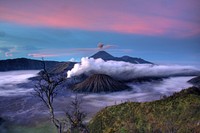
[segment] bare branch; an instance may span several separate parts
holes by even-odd
[[[82,112],[80,109],[81,100],[79,100],[77,95],[76,95],[74,100],[72,101],[71,102],[71,111],[66,112],[66,116],[69,120],[71,124],[71,130],[73,131],[74,129],[78,129],[85,132],[85,133],[89,133],[89,132],[86,126],[84,125],[83,120],[85,119],[86,115],[86,113]]]
[[[54,124],[58,131],[58,133],[60,133],[62,132],[61,127],[62,129],[62,122],[55,118],[53,103],[55,96],[56,98],[57,93],[57,89],[58,85],[60,85],[64,80],[64,78],[60,78],[56,80],[56,76],[55,78],[50,75],[47,70],[46,67],[44,59],[42,59],[43,66],[43,70],[39,73],[40,76],[37,84],[36,84],[34,89],[35,91],[34,95],[41,99],[46,106],[49,110],[51,120],[53,124]]]
[[[80,111],[80,106],[81,102],[76,95],[75,99],[71,103],[71,105],[72,111],[66,113],[66,119],[62,121],[56,118],[55,117],[54,109],[53,105],[54,99],[57,95],[58,91],[58,87],[65,79],[64,77],[54,76],[53,76],[47,71],[44,59],[42,59],[43,66],[43,70],[39,73],[40,77],[37,84],[36,84],[34,89],[35,91],[34,95],[36,96],[43,101],[43,102],[49,110],[50,118],[52,122],[57,129],[58,133],[63,133],[64,131],[63,127],[66,125],[70,124],[71,131],[73,131],[73,129],[77,129],[80,131],[84,131],[85,133],[89,133],[89,132],[86,127],[83,123],[83,121],[86,116],[86,114],[85,113]]]

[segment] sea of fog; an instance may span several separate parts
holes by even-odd
[[[0,96],[10,96],[25,95],[31,92],[32,90],[33,92],[33,88],[31,87],[32,88],[27,88],[19,87],[18,84],[23,83],[24,83],[28,82],[28,78],[36,76],[39,71],[38,70],[36,71],[37,70],[34,70],[30,71],[14,71],[0,72]]]
[[[28,78],[36,76],[39,71],[10,71],[8,72],[0,72],[0,117],[4,117],[9,119],[13,121],[17,120],[16,121],[20,123],[29,123],[30,119],[35,120],[39,122],[38,119],[44,117],[48,118],[48,111],[42,102],[31,94],[31,92],[34,92],[34,83],[30,82]],[[135,101],[139,102],[150,101],[160,99],[164,95],[170,95],[183,89],[192,86],[192,85],[186,82],[193,77],[189,76],[183,77],[175,77],[167,78],[163,80],[149,82],[137,83],[128,83],[133,89],[129,91],[124,91],[111,93],[89,94],[81,94],[77,95],[83,100],[82,108],[88,115],[89,119],[97,112],[104,107],[128,101]],[[67,95],[58,95],[54,102],[56,107],[56,113],[59,115],[63,115],[64,109],[66,112],[66,106],[67,108],[71,100],[75,97],[75,93],[70,91],[66,91]],[[18,85],[24,83],[27,85]]]
[[[183,77],[174,77],[166,78],[162,81],[158,80],[158,81],[155,80],[151,82],[133,83],[128,83],[128,85],[133,89],[130,91],[126,91],[110,93],[92,94],[83,95],[84,98],[91,99],[95,98],[99,99],[103,99],[101,100],[104,101],[108,100],[108,102],[112,100],[117,100],[115,101],[134,99],[140,101],[150,101],[155,99],[155,95],[161,96],[164,95],[169,95],[175,92],[177,92],[185,88],[192,86],[191,84],[187,82],[189,80],[194,77],[190,76],[187,76]],[[32,71],[16,71],[0,72],[0,96],[11,96],[28,95],[32,92],[34,92],[34,86],[33,82],[31,85],[30,79],[29,81],[28,78],[36,76],[39,71],[35,70],[30,70]],[[28,82],[29,86],[20,86],[20,84],[26,83]],[[70,94],[73,95],[73,93]]]
[[[194,77],[172,77],[174,78],[169,78],[165,79],[162,81],[157,81],[138,83],[129,83],[128,85],[132,87],[133,89],[130,91],[115,92],[106,94],[94,94],[84,95],[83,97],[85,101],[90,101],[90,105],[91,104],[98,107],[102,106],[102,107],[111,105],[116,104],[118,104],[122,102],[130,101],[141,102],[157,100],[161,98],[165,95],[170,96],[168,95],[172,95],[174,92],[178,92],[182,90],[191,86],[193,86],[187,82],[190,79]]]
[[[194,77],[188,76],[186,77],[175,77],[165,78],[165,79],[161,81],[157,81],[138,83],[129,83],[128,85],[133,88],[131,91],[126,91],[110,93],[92,94],[83,95],[83,98],[88,100],[92,99],[94,99],[90,101],[96,101],[96,103],[93,103],[97,105],[102,102],[107,103],[114,102],[118,102],[126,100],[137,101],[150,101],[158,99],[164,95],[170,95],[183,89],[192,86],[192,85],[187,82],[189,80]],[[32,92],[34,91],[34,85],[30,83],[28,79],[28,78],[36,76],[39,71],[10,71],[8,72],[0,72],[0,96],[19,96],[28,95]],[[20,86],[19,84],[27,83],[28,81],[30,86]],[[73,93],[69,94],[73,97]],[[66,93],[70,93],[69,91],[67,92],[66,90]]]

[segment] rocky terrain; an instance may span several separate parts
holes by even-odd
[[[82,82],[77,84],[73,87],[73,90],[79,92],[91,92],[95,93],[104,92],[112,92],[119,91],[127,89],[130,89],[130,87],[129,87],[125,84],[119,81],[118,81],[107,75],[101,74],[95,74],[91,76],[86,79]]]
[[[66,72],[69,70],[71,70],[76,62],[61,62],[63,63],[59,63],[55,65],[55,66],[50,68],[49,70],[48,68],[49,73],[54,74],[68,73]]]
[[[193,119],[192,115],[179,112],[179,109],[186,112],[191,108],[190,112],[194,112],[194,117],[199,118],[196,114],[197,112],[196,106],[199,110],[199,107],[195,104],[199,102],[193,96],[200,98],[196,95],[196,91],[194,96],[192,91],[190,91],[189,96],[191,93],[191,99],[184,95],[186,98],[181,98],[177,100],[173,98],[164,102],[162,100],[155,102],[145,102],[148,101],[152,101],[160,99],[164,95],[168,96],[183,89],[192,86],[187,81],[194,77],[170,77],[162,79],[155,77],[145,77],[133,79],[125,82],[114,77],[103,74],[99,71],[98,73],[91,75],[83,75],[85,73],[67,78],[67,71],[72,69],[76,62],[53,62],[54,66],[50,68],[47,62],[47,69],[51,76],[56,79],[56,77],[65,76],[65,81],[57,88],[58,92],[57,97],[54,99],[55,103],[55,112],[57,117],[63,117],[66,110],[69,109],[70,102],[74,97],[75,95],[79,95],[84,102],[81,106],[81,109],[88,114],[86,119],[87,123],[93,116],[95,116],[90,122],[89,126],[92,132],[98,133],[99,132],[128,132],[130,129],[136,131],[150,131],[148,130],[166,131],[167,129],[163,128],[162,125],[152,122],[161,121],[161,124],[165,123],[164,119],[173,119],[174,117],[173,112],[177,115],[175,116],[184,115]],[[47,132],[51,133],[55,132],[54,127],[48,121],[48,111],[40,100],[32,95],[34,86],[39,77],[33,77],[34,75],[38,75],[39,70],[33,74],[28,74],[28,71],[14,71],[10,72],[1,72],[1,82],[0,90],[1,88],[0,107],[0,132],[17,133],[28,133],[26,132],[41,133]],[[29,59],[22,59],[21,65],[13,60],[16,65],[16,69],[13,66],[7,70],[14,70],[22,69],[25,64],[27,64],[27,69],[43,68],[35,67],[42,62],[38,61],[33,62],[33,67],[29,67]],[[99,51],[93,58],[101,58],[105,60],[119,59],[118,57],[114,57],[104,51]],[[161,119],[161,116],[155,116],[164,110],[168,110],[169,111],[162,114],[167,116]],[[126,101],[132,101],[133,103],[127,102],[129,103],[119,105],[111,107],[106,106],[116,105]],[[127,59],[127,62],[133,62],[131,57],[119,57],[122,58]],[[109,114],[110,112],[106,109],[109,109],[114,107],[113,114]],[[112,126],[105,122],[110,118]],[[103,126],[97,127],[102,124],[97,122],[103,118],[102,122]],[[175,107],[171,105],[180,106],[180,109],[173,108]],[[152,68],[155,64],[147,64]],[[104,109],[96,115],[95,114],[101,109]],[[128,64],[140,66],[142,64],[132,64]],[[25,78],[31,77],[31,81]],[[104,130],[96,130],[96,127]],[[192,127],[190,121],[189,122],[189,127]],[[27,62],[23,63],[23,60],[28,60]],[[177,122],[184,124],[181,120]],[[182,105],[187,109],[183,110]],[[106,113],[101,114],[105,109]],[[188,101],[192,99],[192,104]],[[75,93],[77,92],[82,92],[79,94]],[[168,118],[167,112],[170,114]],[[147,116],[147,118],[141,117],[143,116]],[[116,120],[112,118],[116,116]],[[132,125],[136,127],[128,127]],[[2,92],[3,92],[7,95],[5,96]],[[148,110],[150,113],[144,111]],[[21,82],[20,79],[24,79]],[[116,123],[112,121],[118,121]],[[167,107],[168,104],[170,108]]]

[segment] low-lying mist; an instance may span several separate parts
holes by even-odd
[[[23,95],[29,93],[27,92],[33,91],[34,84],[33,86],[28,80],[28,78],[36,76],[39,71],[37,70],[31,70],[27,71],[27,70],[25,71],[12,71],[4,72],[0,72],[0,96],[8,96]],[[29,86],[32,88],[24,87],[19,87],[18,84],[25,83],[26,83],[29,82]]]
[[[136,78],[145,77],[160,77],[179,76],[192,76],[200,74],[200,71],[196,68],[192,66],[166,65],[145,64],[134,64],[121,61],[105,61],[99,58],[100,59],[96,59],[85,57],[81,58],[81,63],[79,63],[75,64],[73,68],[67,72],[68,78],[82,74],[90,75],[95,74],[105,74],[117,79],[122,80],[128,80]]]
[[[45,107],[43,103],[37,98],[30,94],[35,91],[33,89],[35,84],[30,79],[28,82],[28,78],[36,75],[39,71],[14,71],[12,72],[4,72],[0,73],[0,112],[1,116],[18,123],[29,123],[31,119],[31,121],[38,121],[48,118],[48,111]],[[105,107],[127,101],[136,101],[138,102],[151,101],[159,99],[164,95],[170,95],[175,92],[177,92],[188,87],[193,86],[187,82],[189,80],[194,77],[190,77],[174,77],[166,78],[162,80],[158,80],[149,82],[135,83],[134,82],[127,84],[133,89],[128,91],[128,90],[117,92],[109,93],[87,94],[78,94],[84,103],[80,106],[88,115],[88,120],[96,113],[101,109]],[[70,102],[77,94],[73,92],[66,88],[66,91],[58,91],[58,95],[55,99],[55,111],[57,115],[64,115],[63,110],[70,105]],[[20,86],[17,84],[26,84]]]
[[[89,94],[83,97],[87,100],[91,102],[89,103],[96,107],[101,106],[107,106],[112,105],[116,103],[118,104],[121,102],[130,101],[134,101],[141,102],[157,100],[161,98],[163,97],[161,96],[167,95],[167,96],[171,95],[175,92],[177,92],[181,91],[181,90],[192,86],[191,84],[187,82],[190,79],[194,77],[174,77],[170,78],[167,78],[161,81],[157,81],[138,83],[129,83],[129,87],[130,85],[132,89],[131,91],[126,91],[110,93],[94,94]]]

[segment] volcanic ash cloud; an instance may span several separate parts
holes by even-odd
[[[191,66],[187,66],[171,65],[173,66],[167,65],[162,65],[142,64],[134,64],[121,61],[105,61],[99,58],[100,59],[96,59],[85,57],[81,58],[81,63],[79,63],[75,64],[73,68],[67,72],[68,78],[75,76],[82,75],[80,74],[85,74],[89,76],[95,74],[105,74],[117,79],[122,80],[128,80],[136,78],[147,77],[159,77],[178,76],[185,76],[190,75],[194,76],[200,74],[200,71],[196,68]]]

